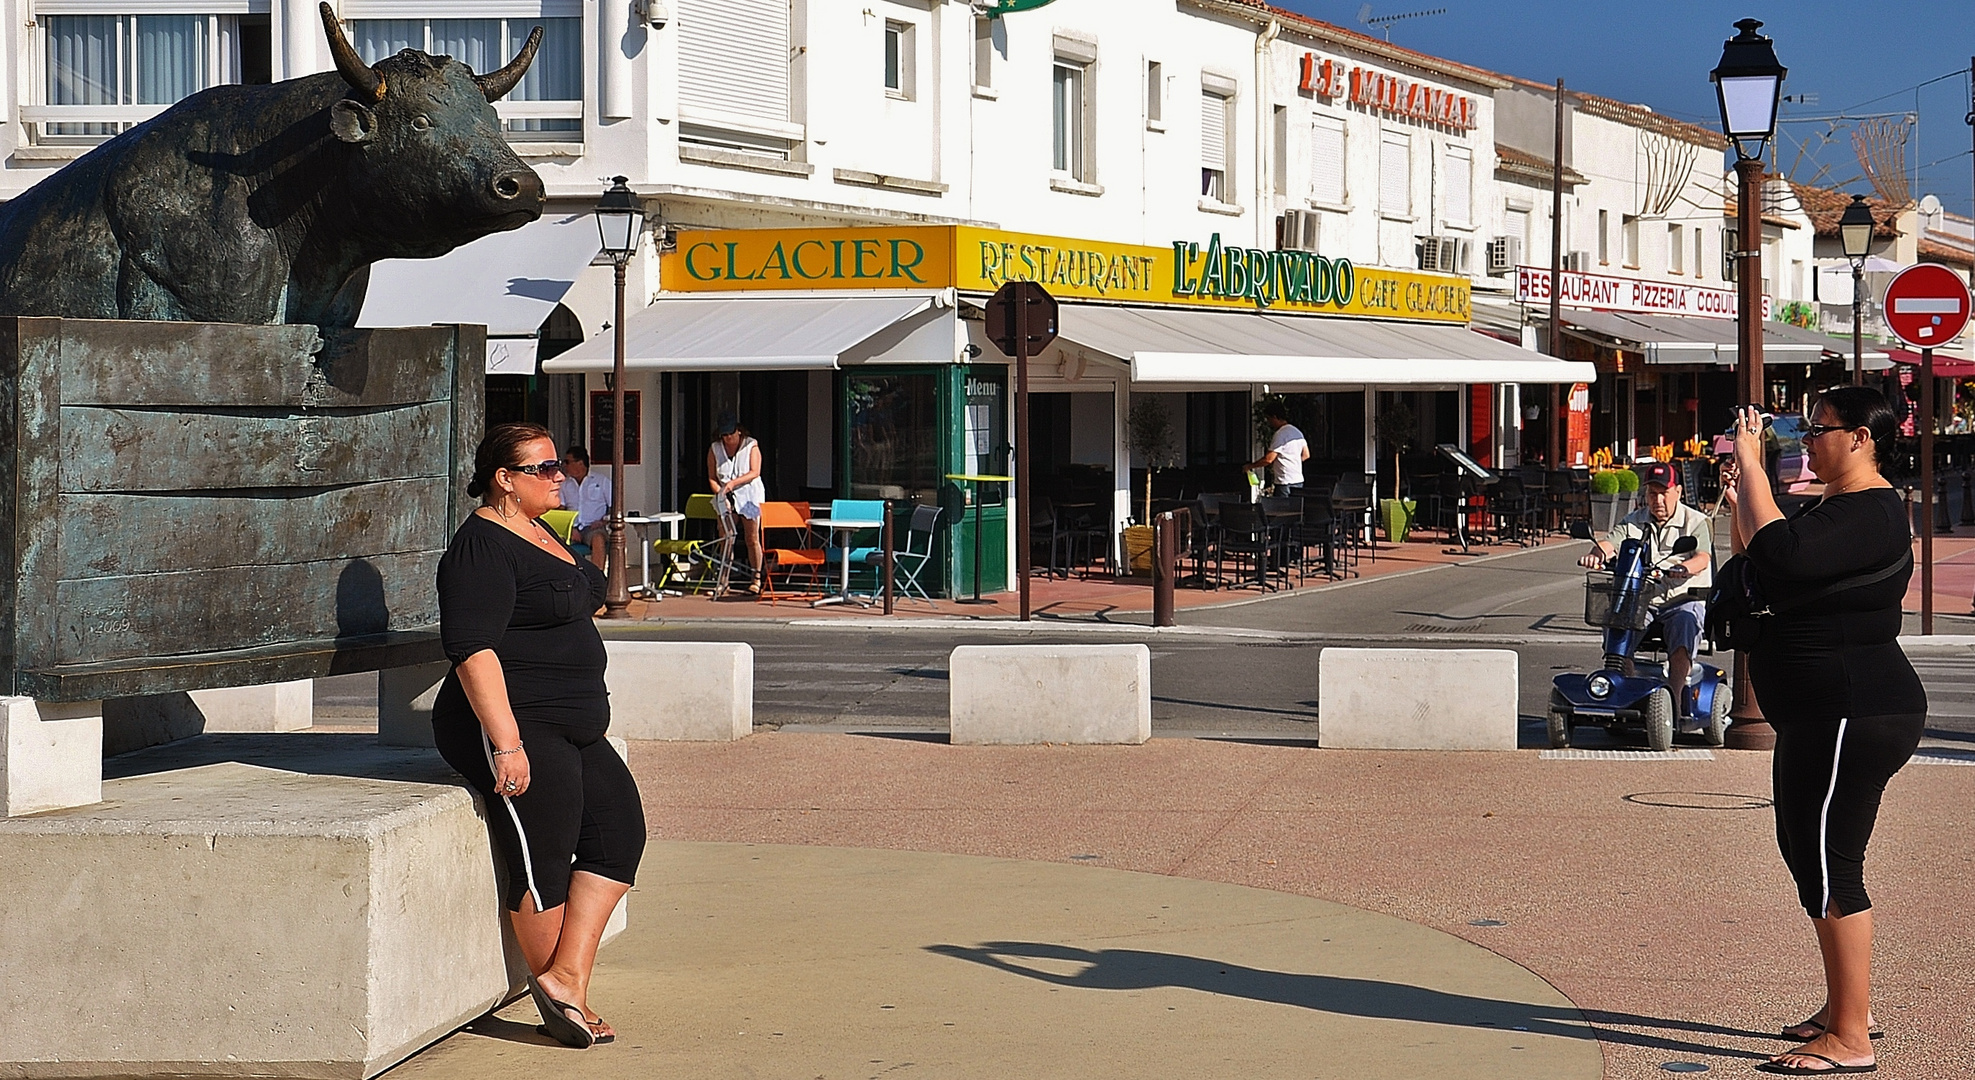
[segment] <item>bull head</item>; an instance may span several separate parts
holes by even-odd
[[[382,101],[387,89],[384,79],[373,67],[363,62],[345,36],[330,4],[325,0],[318,5],[337,70],[352,87],[374,101]],[[473,79],[488,102],[496,101],[507,94],[520,82],[536,55],[543,35],[542,27],[536,26],[515,57],[499,70],[484,76],[476,75]]]

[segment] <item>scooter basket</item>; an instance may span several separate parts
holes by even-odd
[[[1629,589],[1622,583],[1615,581],[1612,573],[1599,571],[1587,575],[1585,601],[1585,622],[1593,627],[1633,630],[1645,629],[1651,622],[1652,616],[1647,597],[1641,590]]]

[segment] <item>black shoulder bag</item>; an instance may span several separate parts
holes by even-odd
[[[1704,626],[1707,638],[1715,650],[1748,651],[1757,646],[1769,618],[1784,611],[1796,610],[1841,591],[1875,584],[1911,567],[1913,558],[1910,548],[1901,559],[1884,568],[1842,579],[1803,597],[1786,607],[1775,607],[1764,596],[1753,564],[1745,554],[1736,554],[1726,561],[1716,573],[1709,597]]]

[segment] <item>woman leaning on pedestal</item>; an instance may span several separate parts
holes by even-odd
[[[537,518],[559,505],[560,458],[547,430],[529,423],[493,427],[479,447],[469,492],[483,502],[461,526],[438,566],[442,645],[454,666],[434,701],[433,724],[440,754],[485,798],[489,831],[506,867],[504,905],[531,973],[530,988],[548,1035],[577,1049],[613,1040],[615,1032],[587,1003],[588,986],[605,923],[634,878],[644,848],[645,824],[637,789],[629,770],[605,738],[610,713],[604,681],[606,654],[591,617],[603,601],[605,574],[587,560],[580,560]]]
[[[1772,766],[1778,843],[1819,943],[1826,983],[1826,1002],[1812,1017],[1780,1033],[1805,1044],[1755,1067],[1788,1076],[1865,1072],[1876,1068],[1870,1002],[1872,911],[1861,873],[1884,786],[1912,755],[1923,732],[1927,703],[1924,689],[1897,642],[1910,566],[1911,536],[1905,503],[1878,471],[1895,438],[1896,414],[1876,389],[1843,385],[1820,396],[1803,441],[1810,468],[1824,486],[1822,498],[1788,519],[1779,511],[1763,468],[1762,418],[1755,408],[1738,409],[1735,432],[1737,478],[1723,486],[1733,508],[1733,544],[1752,564],[1764,599],[1775,607],[1748,659],[1755,695],[1778,736]]]

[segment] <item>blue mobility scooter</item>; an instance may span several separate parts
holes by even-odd
[[[1615,733],[1643,728],[1648,747],[1657,752],[1671,749],[1677,716],[1666,682],[1665,642],[1653,620],[1652,602],[1664,589],[1664,567],[1692,554],[1698,545],[1694,537],[1681,537],[1664,557],[1649,565],[1640,539],[1622,541],[1607,570],[1591,570],[1586,579],[1585,622],[1603,630],[1604,664],[1599,671],[1558,675],[1553,681],[1548,720],[1548,740],[1552,748],[1568,747],[1577,724],[1597,724]],[[1707,745],[1721,746],[1729,721],[1732,693],[1721,670],[1695,657],[1684,689],[1684,715],[1701,720]]]

